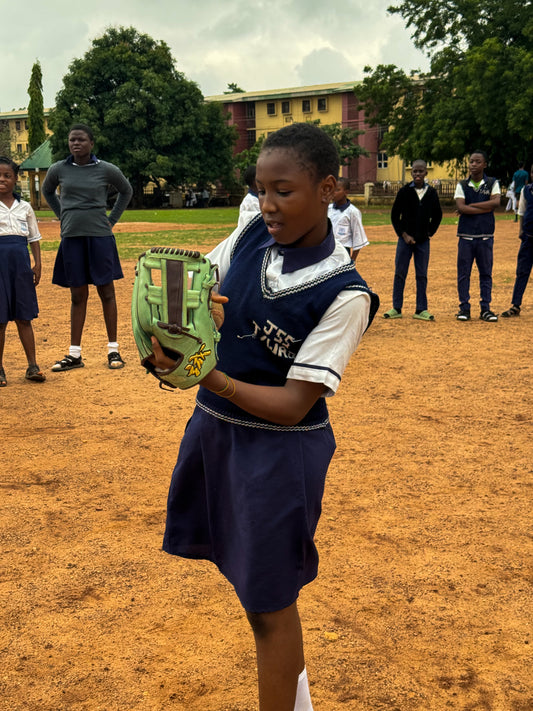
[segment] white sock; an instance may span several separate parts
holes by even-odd
[[[81,356],[81,346],[71,345],[70,344],[69,351],[69,355],[73,357],[74,358],[80,358]]]
[[[306,667],[304,669],[300,674],[298,678],[297,694],[294,709],[294,711],[313,711],[308,682]]]
[[[107,346],[108,350],[108,354],[119,351],[119,344],[116,342],[108,342]]]

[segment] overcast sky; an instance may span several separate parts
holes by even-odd
[[[0,0],[2,23],[2,71],[0,77],[0,112],[27,107],[29,99],[27,91],[33,63],[39,59],[43,73],[44,107],[51,106],[73,59],[82,57],[89,50],[93,39],[103,34],[109,26],[131,26],[159,41],[163,40],[169,45],[179,71],[197,83],[205,96],[223,93],[231,81],[248,91],[363,79],[363,66],[390,62],[404,69],[428,69],[427,57],[415,49],[401,17],[386,13],[392,0],[224,0],[87,0],[25,0],[20,5],[12,0]]]

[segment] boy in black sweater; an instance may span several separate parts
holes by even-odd
[[[438,229],[442,218],[442,211],[437,191],[426,183],[427,167],[425,161],[419,159],[413,162],[412,169],[413,180],[398,191],[391,212],[391,221],[398,238],[395,261],[395,272],[393,288],[393,307],[383,315],[386,319],[402,318],[403,294],[411,257],[414,257],[416,284],[416,309],[413,318],[425,321],[434,321],[434,317],[427,309],[427,274],[430,251],[430,239]]]

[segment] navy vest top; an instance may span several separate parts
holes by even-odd
[[[225,320],[221,330],[221,340],[218,346],[218,369],[239,380],[260,385],[283,386],[290,368],[297,360],[297,355],[301,345],[308,335],[318,324],[327,309],[342,289],[354,289],[368,292],[372,301],[370,322],[376,312],[379,302],[351,263],[318,276],[313,280],[275,293],[266,284],[266,271],[272,246],[267,246],[270,237],[262,217],[258,215],[247,226],[238,239],[232,255],[231,264],[220,292],[230,299],[224,307]],[[274,429],[294,429],[261,420],[244,411],[233,403],[200,387],[197,400],[202,408],[223,419],[253,426]],[[308,429],[324,425],[329,420],[325,399],[320,397],[304,419],[297,425],[296,429]]]
[[[494,211],[477,215],[460,215],[458,226],[458,235],[472,237],[490,237],[494,236],[495,224]],[[470,204],[478,202],[484,202],[490,200],[492,188],[496,179],[483,175],[484,184],[480,186],[478,190],[468,184],[470,179],[461,181],[465,197],[465,203]]]

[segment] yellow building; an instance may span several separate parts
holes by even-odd
[[[0,112],[0,123],[7,123],[10,134],[10,142],[11,156],[15,161],[19,162],[25,158],[29,153],[28,114],[27,108],[14,111],[6,112]],[[45,132],[47,138],[53,133],[48,129],[48,117],[51,109],[44,109]]]

